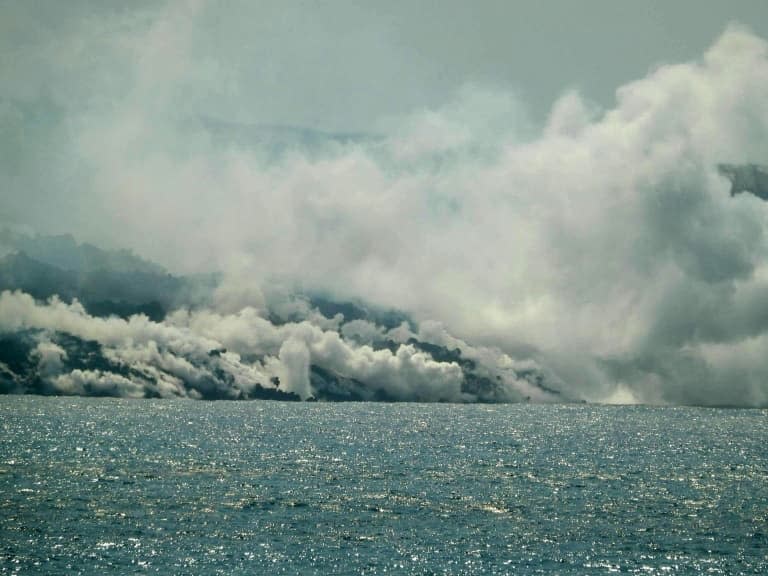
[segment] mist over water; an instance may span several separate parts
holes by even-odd
[[[566,89],[541,124],[514,90],[475,81],[444,95],[442,103],[371,122],[365,131],[260,122],[240,96],[238,52],[226,59],[207,48],[206,4],[191,2],[63,21],[61,34],[14,51],[20,64],[1,68],[6,85],[0,121],[16,159],[0,160],[6,190],[0,207],[9,222],[43,233],[68,232],[103,247],[127,247],[177,273],[222,272],[222,277],[207,305],[153,320],[102,321],[66,302],[33,303],[20,294],[3,294],[1,325],[47,332],[70,331],[108,347],[113,359],[151,375],[160,395],[206,395],[214,376],[201,378],[198,363],[212,350],[227,348],[227,381],[232,392],[279,377],[281,389],[308,399],[314,392],[308,373],[316,363],[397,399],[468,401],[460,367],[415,349],[383,350],[370,344],[394,327],[351,325],[305,311],[294,327],[275,327],[267,316],[276,294],[319,292],[340,301],[355,300],[408,314],[415,334],[423,328],[458,346],[481,350],[494,378],[509,367],[495,400],[554,399],[631,403],[761,406],[768,405],[767,206],[754,189],[731,196],[732,181],[717,166],[765,163],[768,156],[768,44],[739,23],[729,25],[699,59],[654,67],[645,75],[616,89],[615,102],[604,106]],[[110,378],[95,369],[56,371],[63,345],[42,335],[36,361],[61,391],[113,390],[122,395],[145,394],[132,375]],[[532,369],[543,376],[544,389],[519,375]]]

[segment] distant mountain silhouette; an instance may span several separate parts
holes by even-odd
[[[142,313],[157,321],[161,320],[169,310],[184,305],[198,305],[204,303],[217,283],[216,276],[179,277],[169,274],[163,267],[143,259],[126,250],[108,251],[89,244],[78,244],[71,235],[31,237],[0,232],[0,240],[11,252],[0,259],[0,290],[21,290],[40,300],[56,295],[67,302],[76,297],[91,314],[101,316],[115,315],[126,318],[134,314]]]
[[[72,235],[39,235],[31,236],[0,230],[0,243],[13,248],[40,262],[65,270],[80,273],[96,270],[108,270],[114,272],[131,273],[135,272],[159,275],[166,274],[166,270],[162,266],[141,258],[128,250],[105,250],[88,243],[78,243]]]

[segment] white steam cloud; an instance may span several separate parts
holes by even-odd
[[[336,330],[326,330],[308,320],[277,325],[260,316],[254,308],[244,308],[236,314],[223,315],[206,310],[195,312],[179,310],[161,322],[154,322],[138,314],[126,320],[117,317],[101,318],[89,315],[77,301],[67,304],[54,297],[46,303],[39,303],[26,293],[5,291],[0,294],[0,335],[32,330],[38,342],[32,353],[38,364],[36,375],[48,386],[42,390],[67,394],[91,394],[140,397],[149,393],[162,397],[252,398],[254,388],[274,388],[307,399],[316,395],[310,380],[310,365],[356,384],[354,391],[357,399],[385,398],[390,400],[471,402],[476,400],[511,401],[526,397],[540,401],[554,400],[554,396],[527,380],[524,375],[532,368],[524,362],[518,366],[507,356],[491,349],[475,349],[457,340],[467,357],[476,359],[480,374],[493,377],[494,388],[485,398],[461,390],[465,376],[456,361],[438,361],[412,344],[395,343],[394,350],[346,341]],[[67,365],[67,352],[53,340],[58,333],[73,336],[86,343],[98,343],[100,354],[111,364],[112,369],[73,369]],[[386,340],[381,329],[377,343]],[[340,392],[346,385],[337,383]]]
[[[278,377],[282,388],[309,397],[309,365],[318,363],[400,398],[462,400],[461,371],[457,365],[438,361],[404,343],[395,352],[371,347],[384,328],[358,321],[333,328],[333,318],[274,326],[257,312],[275,281],[409,312],[434,342],[449,332],[479,350],[545,367],[567,396],[586,400],[768,406],[768,204],[751,194],[729,195],[730,182],[717,171],[717,164],[763,163],[768,159],[768,44],[744,28],[731,25],[699,61],[662,66],[617,90],[615,107],[603,111],[568,91],[554,106],[544,129],[534,131],[515,95],[469,85],[444,107],[384,123],[376,136],[345,140],[331,137],[309,150],[303,138],[276,151],[252,128],[252,139],[215,135],[198,118],[217,114],[195,88],[229,83],[226,63],[196,60],[193,48],[199,15],[194,6],[179,5],[146,25],[119,26],[107,48],[125,67],[127,81],[99,84],[102,97],[83,107],[70,91],[57,100],[63,117],[51,141],[60,153],[45,175],[16,178],[10,210],[44,228],[52,228],[52,210],[68,198],[78,209],[55,213],[56,226],[78,227],[83,237],[128,246],[178,271],[224,270],[215,310],[181,311],[158,324],[136,316],[128,321],[87,317],[75,304],[36,304],[15,293],[1,297],[0,323],[66,331],[100,342],[120,361],[138,363],[162,378],[166,389],[182,395],[179,382],[205,378],[198,367],[183,360],[225,346],[221,359],[242,389]],[[60,385],[74,391],[85,379],[99,386],[121,386],[93,373],[64,378]],[[56,350],[42,347],[39,354],[46,373],[55,372]],[[86,27],[79,30],[81,47],[105,41]],[[74,79],[87,79],[90,71],[76,65]],[[516,395],[531,394],[510,380]]]

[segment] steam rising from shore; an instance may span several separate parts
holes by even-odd
[[[401,340],[398,350],[375,349],[365,340],[380,336],[382,327],[348,323],[334,327],[307,319],[277,327],[260,315],[269,285],[284,283],[406,311],[423,327],[438,319],[449,333],[514,363],[525,361],[548,369],[568,398],[602,401],[768,406],[768,255],[766,202],[749,193],[730,197],[728,181],[716,166],[768,160],[768,46],[739,25],[729,27],[699,61],[662,66],[617,90],[615,107],[604,111],[570,91],[556,103],[543,130],[535,131],[514,94],[467,85],[443,107],[387,122],[380,133],[358,138],[298,131],[275,148],[273,128],[245,126],[236,139],[198,119],[212,110],[182,97],[192,87],[217,83],[227,69],[193,58],[198,13],[192,8],[177,8],[145,27],[123,29],[109,45],[113,59],[126,65],[130,86],[85,108],[66,90],[58,104],[62,119],[53,130],[51,144],[59,154],[46,169],[14,178],[9,212],[42,228],[68,227],[88,238],[128,246],[176,271],[225,271],[212,309],[177,312],[162,322],[92,318],[72,303],[35,304],[22,294],[4,294],[0,300],[1,325],[70,332],[100,342],[118,360],[160,375],[163,393],[184,395],[180,380],[200,381],[202,368],[183,362],[226,347],[219,360],[241,389],[279,377],[281,387],[306,398],[313,393],[306,373],[315,362],[399,398],[464,401],[459,366],[436,361]],[[40,338],[40,369],[64,389],[77,390],[84,378],[97,382],[102,374],[56,375],[56,346]],[[538,394],[512,375],[504,385],[511,399]],[[76,65],[73,78],[82,82],[91,72]],[[84,28],[81,43],[96,42],[95,32]],[[16,122],[6,109],[3,124]],[[77,209],[50,212],[68,203]]]
[[[525,397],[540,401],[554,400],[555,396],[535,386],[515,372],[515,363],[506,355],[490,349],[474,348],[460,341],[463,356],[479,368],[479,374],[493,377],[494,389],[481,396],[461,390],[465,375],[456,361],[438,361],[406,340],[416,336],[405,325],[389,330],[359,320],[354,323],[359,334],[361,324],[375,337],[363,343],[343,338],[345,323],[340,332],[331,326],[343,323],[341,315],[331,321],[316,312],[305,320],[277,325],[262,317],[257,309],[246,307],[235,314],[223,315],[207,310],[195,312],[180,309],[159,323],[142,316],[101,318],[90,316],[77,301],[68,304],[54,298],[42,305],[25,293],[6,291],[0,294],[0,335],[30,331],[37,343],[28,360],[37,363],[34,380],[41,379],[43,386],[37,392],[126,396],[253,398],[254,388],[273,388],[305,400],[318,395],[310,380],[310,364],[336,376],[337,395],[342,395],[347,384],[354,386],[352,399],[382,398],[399,401],[518,401]],[[58,334],[76,337],[84,344],[96,343],[110,369],[87,369],[67,367],[67,351],[55,341]],[[424,337],[448,337],[442,327],[430,324]],[[531,364],[521,363],[517,366],[523,374],[531,371]],[[325,320],[325,329],[312,321]],[[30,387],[20,382],[18,392]]]

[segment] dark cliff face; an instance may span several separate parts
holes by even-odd
[[[750,193],[764,200],[768,200],[768,167],[755,164],[744,164],[740,165],[730,164],[719,164],[718,167],[719,172],[728,178],[732,182],[731,191],[731,195],[743,193]]]

